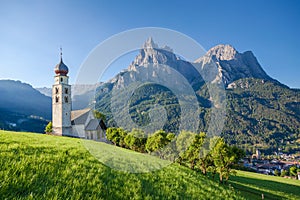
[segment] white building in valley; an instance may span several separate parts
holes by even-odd
[[[95,140],[100,141],[106,141],[106,137],[105,133],[106,127],[103,121],[99,119],[95,119],[92,110],[89,108],[81,110],[76,110],[72,111],[71,86],[68,82],[69,82],[69,78],[67,75],[69,71],[68,67],[63,63],[62,56],[61,52],[60,62],[55,66],[55,70],[54,84],[52,88],[52,127],[54,135],[66,136],[82,138]]]

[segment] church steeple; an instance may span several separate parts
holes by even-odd
[[[68,67],[63,63],[62,54],[62,48],[60,48],[60,62],[55,66],[55,70],[54,70],[57,75],[67,76],[67,75],[69,71]]]
[[[52,91],[52,115],[53,133],[56,135],[72,135],[71,118],[71,87],[68,82],[69,77],[67,75],[69,71],[68,67],[63,63],[62,54],[62,50],[60,47],[60,62],[56,65],[54,70],[55,72],[54,83]]]

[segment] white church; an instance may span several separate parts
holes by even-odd
[[[96,119],[91,108],[80,110],[72,110],[71,87],[68,82],[69,77],[67,75],[69,71],[68,67],[63,63],[62,56],[62,52],[60,56],[60,61],[55,67],[54,72],[55,70],[54,84],[52,88],[52,130],[54,135],[74,137],[106,142],[106,136],[105,132],[106,128],[105,123],[100,119]]]

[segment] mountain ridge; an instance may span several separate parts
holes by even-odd
[[[116,87],[118,88],[128,86],[138,80],[136,76],[148,77],[152,78],[160,75],[157,74],[159,66],[167,65],[175,70],[179,71],[186,78],[196,93],[200,105],[199,124],[199,131],[207,131],[210,114],[210,108],[214,105],[211,101],[206,85],[209,84],[220,84],[224,83],[227,99],[227,116],[224,128],[222,134],[228,143],[241,145],[249,151],[254,146],[259,146],[270,150],[271,151],[281,146],[297,140],[297,134],[300,134],[299,114],[296,110],[300,104],[299,99],[300,90],[293,90],[276,80],[270,77],[263,69],[252,52],[248,51],[240,53],[230,45],[218,45],[208,50],[206,54],[193,62],[183,61],[177,56],[173,52],[169,46],[166,50],[158,47],[152,39],[148,39],[134,60],[129,66],[128,69],[120,73],[97,89],[96,100],[96,109],[106,114],[108,119],[108,124],[112,126],[117,125],[112,116],[110,108],[111,91]],[[180,107],[173,94],[152,84],[146,84],[143,88],[139,88],[130,104],[131,106],[129,111],[131,119],[140,126],[144,126],[150,122],[148,116],[151,108],[150,104],[155,103],[165,107],[168,117],[167,124],[163,127],[167,131],[174,131],[178,130],[179,124]],[[200,65],[201,74],[210,76],[210,82],[205,83],[198,72],[188,70],[193,67]],[[153,73],[143,73],[149,66],[153,66]],[[211,73],[211,67],[216,67],[217,72]],[[192,78],[188,75],[192,73]],[[285,95],[290,98],[284,98]],[[168,72],[168,68],[164,71]],[[158,93],[155,94],[156,89]]]
[[[0,101],[0,128],[5,129],[13,130],[26,131],[43,132],[45,126],[52,117],[51,110],[51,98],[46,96],[42,94],[38,91],[34,89],[30,84],[24,83],[20,81],[8,80],[0,80],[0,94],[1,92]]]
[[[137,67],[139,67],[150,64],[159,65],[168,65],[181,73],[191,84],[193,79],[199,79],[203,82],[202,78],[197,70],[195,70],[195,64],[200,64],[201,68],[200,69],[203,74],[209,77],[211,72],[209,65],[212,61],[217,69],[215,76],[212,81],[213,82],[223,83],[226,87],[234,81],[243,78],[256,78],[280,82],[268,76],[257,60],[252,51],[246,51],[242,53],[238,52],[233,46],[226,44],[217,45],[209,49],[205,55],[200,57],[194,61],[189,61],[181,60],[179,56],[176,56],[171,48],[167,46],[161,47],[158,46],[151,37],[143,44],[139,53],[134,60],[123,73],[137,72]],[[117,74],[115,77],[109,80],[110,83],[116,82],[120,74]]]
[[[171,48],[166,46],[161,48],[150,38],[143,46],[139,53],[127,69],[119,73],[107,82],[96,85],[91,88],[83,86],[78,88],[78,96],[74,95],[73,101],[84,102],[79,107],[85,107],[91,103],[91,99],[95,96],[95,108],[106,115],[108,126],[117,126],[112,115],[111,104],[112,92],[113,88],[124,88],[137,81],[147,83],[138,88],[134,92],[130,98],[129,117],[136,123],[141,126],[149,125],[152,105],[161,105],[166,109],[167,121],[163,128],[167,131],[176,132],[180,125],[180,107],[178,99],[170,88],[159,86],[160,82],[154,84],[146,80],[161,80],[172,83],[172,87],[182,86],[182,84],[190,85],[196,94],[200,109],[195,113],[199,112],[199,131],[207,131],[210,118],[210,110],[214,105],[207,89],[207,84],[217,84],[224,83],[227,101],[227,116],[222,134],[228,143],[242,146],[248,151],[254,146],[268,149],[272,151],[284,147],[296,150],[300,150],[299,140],[300,130],[300,89],[292,89],[269,76],[263,69],[251,51],[240,53],[230,45],[218,45],[212,48],[202,57],[193,62],[183,60],[173,52]],[[37,131],[29,128],[33,124],[40,126],[37,132],[43,132],[42,128],[51,116],[51,98],[41,94],[28,84],[24,84],[19,81],[11,81],[19,89],[14,91],[12,86],[5,85],[3,79],[0,85],[0,91],[4,95],[0,95],[0,111],[6,118],[0,117],[0,126],[14,130]],[[211,76],[210,82],[205,82],[200,74],[210,73],[211,67],[215,67],[218,71],[208,75]],[[26,129],[15,129],[14,126],[22,123],[27,120]],[[182,76],[176,76],[183,80],[172,79],[172,75],[178,73]],[[29,95],[25,96],[26,91],[30,94],[38,96],[33,98]],[[184,101],[188,102],[190,96],[186,96]],[[200,73],[194,68],[200,66]],[[40,97],[44,100],[37,101]]]
[[[18,110],[22,110],[26,108],[22,114],[26,114],[35,115],[43,117],[47,119],[51,119],[51,99],[33,88],[30,84],[24,83],[20,81],[8,80],[0,80],[0,90],[2,94],[0,98],[1,103],[0,108],[5,109],[12,109],[16,108]],[[22,105],[19,104],[22,102]]]
[[[221,44],[215,46],[208,50],[205,55],[195,60],[195,63],[199,63],[203,66],[207,65],[212,60],[216,65],[218,69],[218,74],[215,79],[215,81],[222,81],[224,84],[226,86],[236,80],[243,78],[256,78],[268,80],[277,81],[269,76],[267,74],[260,65],[257,60],[252,51],[246,51],[240,54],[233,46],[226,44]]]

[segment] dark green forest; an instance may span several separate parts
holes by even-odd
[[[255,148],[259,148],[265,153],[272,153],[280,148],[285,152],[292,153],[300,149],[299,139],[300,137],[300,91],[295,89],[291,89],[277,81],[249,78],[237,80],[226,89],[227,103],[225,126],[221,135],[228,144],[236,145],[244,150],[248,153],[252,153]],[[142,126],[146,125],[150,122],[149,111],[152,105],[157,104],[163,106],[166,111],[168,119],[162,130],[167,132],[178,133],[180,122],[181,109],[176,96],[167,87],[149,83],[142,86],[135,90],[130,99],[129,104],[129,113],[131,118],[137,125]],[[112,116],[110,108],[111,98],[111,90],[114,84],[108,83],[98,88],[96,95],[96,109],[106,115],[106,121],[109,127],[113,127],[117,125]],[[210,117],[211,103],[209,93],[205,85],[202,85],[196,92],[199,104],[199,124],[198,131],[207,132]]]

